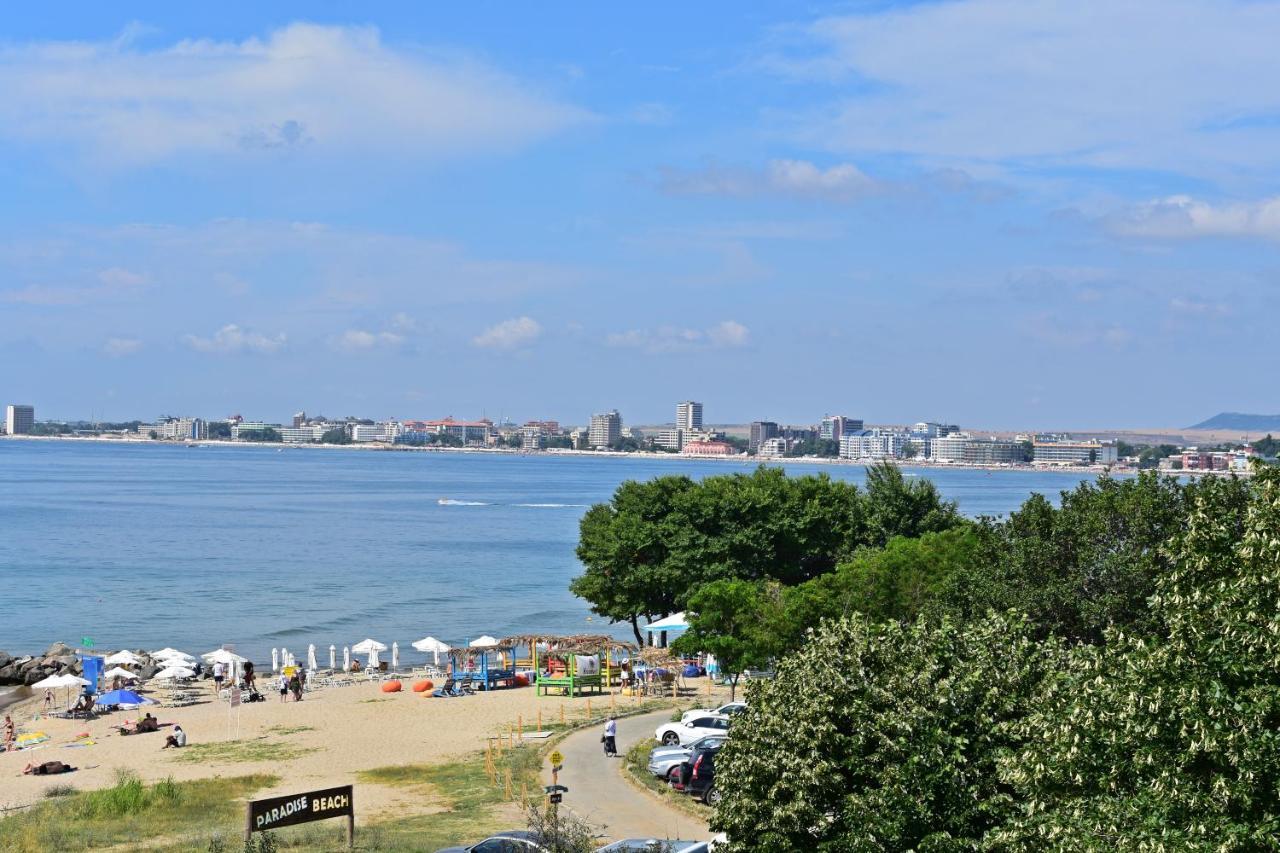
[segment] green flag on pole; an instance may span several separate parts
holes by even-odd
[[[81,645],[86,648],[90,648],[90,649],[94,647],[94,640],[90,637],[81,637]]]

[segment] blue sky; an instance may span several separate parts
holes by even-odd
[[[558,418],[569,424],[616,405],[631,423],[670,420],[676,399],[703,399],[711,422],[806,421],[837,411],[884,423],[934,419],[1005,428],[1184,426],[1220,410],[1275,411],[1273,330],[1280,272],[1280,3],[1168,0],[1115,3],[973,0],[935,3],[755,4],[381,4],[358,12],[346,4],[131,4],[126,15],[107,4],[67,4],[55,15],[11,9],[0,34],[0,401],[34,401],[41,416],[126,418],[175,413],[279,419],[300,408],[332,415]]]

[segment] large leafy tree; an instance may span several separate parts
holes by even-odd
[[[823,624],[801,650],[779,662],[776,679],[748,686],[750,707],[735,723],[732,737],[718,758],[717,783],[724,794],[711,826],[728,834],[730,851],[775,850],[854,851],[973,849],[991,828],[999,825],[1017,809],[1009,787],[995,772],[998,754],[1019,745],[1017,732],[1004,724],[1020,718],[1059,654],[1057,646],[1034,641],[1030,626],[1015,617],[994,616],[962,628],[948,621],[874,624],[859,616]]]
[[[1210,488],[1226,504],[1241,509],[1247,498],[1247,488],[1239,480],[1185,483],[1149,472],[1125,481],[1104,476],[1062,494],[1060,508],[1035,494],[1003,523],[987,522],[981,530],[980,554],[952,575],[943,594],[948,607],[971,619],[993,610],[1015,609],[1028,615],[1045,635],[1052,634],[1077,642],[1100,643],[1108,625],[1149,636],[1159,630],[1159,616],[1146,605],[1158,579],[1171,571],[1172,558],[1165,546],[1183,527],[1198,492]]]
[[[1233,482],[1208,480],[1197,489],[1186,523],[1169,548],[1171,569],[1157,580],[1150,607],[1164,629],[1158,641],[1109,631],[1104,647],[1075,649],[1070,666],[1047,684],[1037,712],[1013,729],[1025,746],[1002,763],[1002,778],[1020,789],[1021,814],[991,839],[993,848],[1025,850],[1259,850],[1280,847],[1280,568],[1280,471],[1260,471],[1251,483],[1248,507],[1241,509]]]
[[[781,595],[777,584],[736,580],[720,580],[704,586],[690,597],[688,605],[692,617],[689,630],[672,644],[676,652],[693,654],[704,652],[714,655],[731,688],[731,702],[735,697],[739,677],[744,670],[764,668],[779,653],[781,634],[774,626],[781,612]]]

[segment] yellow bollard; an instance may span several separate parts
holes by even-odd
[[[517,722],[517,727],[518,737],[521,742],[523,741],[523,724],[522,715],[518,715]]]
[[[559,709],[560,713],[560,723],[563,727],[565,724],[565,714],[564,707],[562,704]]]
[[[614,696],[611,692],[610,697],[610,712],[611,716],[616,716],[616,701]]]
[[[537,730],[542,732],[542,712],[539,707],[537,714]]]
[[[586,703],[586,718],[589,723],[592,718],[591,699],[589,696]]]
[[[505,796],[508,801],[513,800],[512,772],[510,768],[506,768],[505,773]]]

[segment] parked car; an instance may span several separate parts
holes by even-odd
[[[708,853],[710,842],[699,842],[684,840],[665,840],[636,838],[620,840],[599,849],[596,853]]]
[[[704,737],[692,742],[688,747],[678,746],[660,746],[653,749],[650,754],[647,769],[657,777],[670,781],[670,774],[686,760],[693,750],[701,746],[718,745],[722,744],[728,734],[717,734]]]
[[[715,775],[714,762],[720,747],[700,749],[690,756],[692,760],[688,774],[684,779],[684,792],[701,800],[708,805],[714,807],[720,802],[720,793],[715,786]]]
[[[493,835],[471,846],[457,846],[439,849],[436,853],[547,853],[547,848],[540,844],[537,834],[526,830],[512,830]]]
[[[722,715],[731,717],[744,711],[747,707],[747,703],[742,701],[736,701],[727,703],[716,708],[700,709],[693,709],[685,712],[682,716],[682,722],[687,721],[695,717],[709,715]]]
[[[656,740],[665,745],[672,746],[676,745],[687,746],[702,737],[717,734],[724,734],[729,730],[730,721],[727,716],[707,715],[686,721],[666,723],[659,727],[655,733]]]

